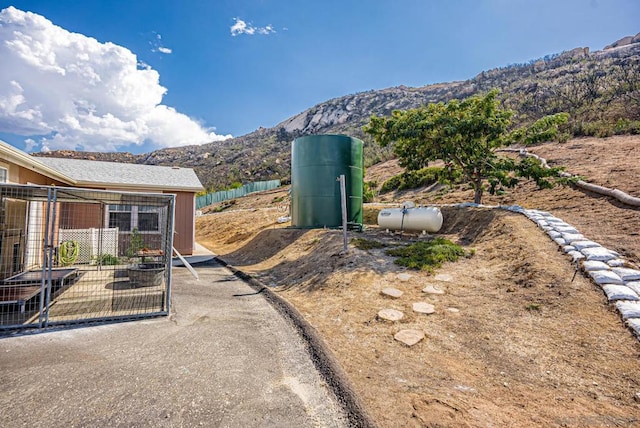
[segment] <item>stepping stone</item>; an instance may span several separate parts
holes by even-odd
[[[423,290],[422,288],[422,292],[429,294],[433,294],[440,295],[445,293],[444,290],[441,289],[433,285],[427,285]]]
[[[385,320],[392,321],[398,321],[403,318],[404,314],[400,311],[394,309],[386,308],[387,309],[383,309],[378,312],[378,317]]]
[[[620,276],[623,281],[633,281],[640,280],[640,271],[635,269],[620,267],[613,267],[613,272]]]
[[[389,287],[382,289],[381,293],[386,296],[393,298],[398,298],[402,296],[403,292],[395,288]]]
[[[617,301],[616,306],[621,314],[623,319],[626,320],[630,318],[640,318],[640,302],[634,301]]]
[[[548,236],[553,239],[557,238],[561,238],[562,236],[562,234],[561,233],[554,230],[551,230],[547,231]]]
[[[452,307],[448,308],[445,310],[448,311],[448,312],[456,314],[460,312],[460,310],[456,308]]]
[[[606,284],[601,287],[606,294],[609,301],[623,300],[634,301],[638,301],[638,295],[631,289],[623,285],[618,285]]]
[[[447,282],[451,282],[453,279],[453,277],[451,275],[447,274],[438,274],[433,278],[437,281]]]
[[[394,337],[394,339],[403,343],[408,346],[412,346],[424,339],[425,335],[423,331],[412,329],[406,329],[398,332]]]
[[[396,276],[398,280],[402,281],[400,282],[405,282],[410,280],[412,277],[412,275],[407,273],[401,273]]]
[[[604,262],[591,260],[592,261],[587,261],[583,262],[583,269],[588,272],[593,271],[599,271],[606,270],[610,269],[610,266]]]
[[[426,314],[431,314],[435,313],[435,309],[434,305],[424,302],[416,302],[418,303],[413,303],[412,307],[414,312]]]
[[[598,270],[596,271],[588,271],[589,274],[596,283],[596,284],[601,285],[605,284],[624,285],[624,281],[615,273],[609,270]]]
[[[563,251],[566,253],[569,253],[573,251],[576,251],[576,248],[574,246],[570,245],[566,245],[563,247]]]
[[[594,247],[592,248],[586,248],[580,251],[585,256],[587,260],[605,261],[611,260],[618,257],[609,250],[603,247]]]

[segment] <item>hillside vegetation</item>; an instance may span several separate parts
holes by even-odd
[[[361,130],[372,115],[380,116],[389,114],[393,111],[419,107],[426,104],[464,98],[496,88],[501,91],[500,97],[505,106],[515,111],[514,126],[530,123],[546,115],[561,112],[570,113],[570,121],[563,130],[563,141],[572,136],[601,136],[640,133],[640,37],[620,39],[602,51],[590,52],[588,48],[580,48],[520,64],[515,64],[482,72],[470,80],[429,85],[417,88],[402,86],[348,95],[321,103],[271,128],[261,128],[246,135],[220,142],[160,150],[140,155],[125,153],[93,153],[61,151],[38,155],[71,157],[159,165],[193,167],[204,186],[210,190],[221,190],[233,184],[278,178],[286,182],[290,175],[290,142],[298,136],[314,134],[348,134],[362,139],[365,144],[365,167],[391,158],[390,150],[378,146]]]

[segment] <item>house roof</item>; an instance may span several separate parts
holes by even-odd
[[[55,179],[61,182],[69,184],[74,184],[72,179],[46,165],[40,162],[38,158],[33,157],[1,140],[0,141],[0,159],[2,159],[24,168],[28,169],[50,178]]]
[[[133,164],[73,159],[34,157],[0,140],[0,158],[43,175],[75,187],[97,187],[110,189],[135,190],[152,190],[196,192],[205,190],[192,168],[188,168]]]
[[[73,179],[76,186],[104,186],[109,188],[132,189],[145,189],[183,191],[190,191],[197,192],[205,190],[192,168],[187,168],[135,164],[60,158],[43,158],[37,158],[37,160],[50,168]]]

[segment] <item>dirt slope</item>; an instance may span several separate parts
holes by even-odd
[[[435,273],[451,275],[452,282],[436,281],[434,275],[399,268],[382,249],[365,251],[351,247],[347,256],[341,256],[342,236],[338,231],[285,229],[277,222],[283,191],[275,191],[255,197],[241,198],[234,207],[242,211],[218,213],[197,218],[197,239],[227,261],[277,289],[318,329],[351,378],[353,384],[381,426],[640,426],[640,357],[640,344],[624,325],[599,288],[579,274],[573,281],[574,265],[543,232],[523,216],[495,210],[442,208],[445,222],[441,235],[475,249],[475,256],[444,266]],[[514,204],[547,210],[577,227],[584,235],[624,254],[630,261],[638,263],[640,212],[569,188],[538,191],[528,184],[504,197],[486,197],[485,204]],[[570,172],[582,174],[590,181],[639,195],[639,138],[619,137],[605,140],[575,140],[560,146],[541,146],[531,151],[567,166]],[[419,192],[381,196],[381,201],[413,200],[420,203],[446,203],[472,200],[471,191],[460,189],[442,194]],[[410,348],[394,340],[392,335],[404,327],[424,330],[427,339]],[[364,233],[351,235],[393,244],[400,239],[370,226]],[[382,321],[376,313],[385,307],[404,311],[404,318],[397,322]],[[434,303],[436,314],[422,315],[411,311],[414,302]],[[368,175],[383,178],[398,168],[392,164],[369,168]],[[379,294],[382,288],[393,286],[405,292],[399,299],[392,300]],[[420,290],[432,283],[446,291],[441,295],[427,295]],[[407,272],[412,276],[404,282],[397,274]]]

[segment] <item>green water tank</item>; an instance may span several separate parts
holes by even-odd
[[[363,195],[363,141],[344,135],[312,135],[297,138],[292,142],[291,173],[291,221],[293,227],[309,228],[342,226],[342,216],[340,184],[338,179],[340,175],[345,175],[347,204],[347,222],[351,225],[362,225]]]

